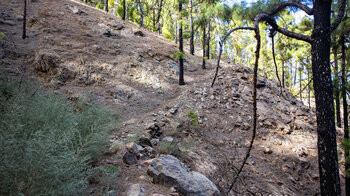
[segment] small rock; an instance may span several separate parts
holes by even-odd
[[[143,147],[139,145],[134,143],[135,142],[131,142],[131,143],[126,144],[126,148],[130,153],[135,154],[137,158],[139,158],[143,155],[141,154],[145,152]]]
[[[138,144],[139,144],[143,147],[149,146],[153,146],[152,145],[150,138],[146,137],[141,137],[138,142]]]
[[[122,141],[118,140],[117,140],[113,142],[110,147],[108,153],[111,154],[115,154],[115,153],[124,151],[125,147],[124,143]]]
[[[305,169],[309,169],[311,165],[311,164],[308,160],[303,158],[299,158],[300,163],[301,167]]]
[[[166,137],[165,136],[162,140],[162,141],[172,143],[174,140],[175,139],[169,136]]]
[[[16,24],[14,21],[10,20],[1,20],[0,18],[0,24],[5,24],[11,26],[15,26]]]
[[[127,196],[144,196],[145,194],[144,188],[139,184],[134,184],[130,186],[127,191]]]
[[[272,154],[273,151],[269,148],[267,146],[264,150],[264,153],[267,154]]]
[[[152,138],[151,141],[151,143],[153,147],[157,145],[158,144],[160,140],[156,138]]]
[[[149,146],[147,146],[145,147],[146,155],[147,157],[151,158],[155,158],[157,156],[158,152],[156,150]]]
[[[143,32],[139,30],[138,30],[134,32],[134,35],[138,36],[143,37],[145,36]]]
[[[80,14],[85,13],[83,11],[75,6],[71,7],[68,8],[72,11],[72,13],[76,14]]]
[[[125,28],[125,26],[121,24],[117,23],[119,24],[114,24],[113,27],[117,30],[121,30]]]
[[[137,164],[137,156],[135,154],[131,153],[128,151],[127,150],[123,157],[123,162],[127,164],[128,165],[132,165]]]
[[[258,80],[257,83],[257,88],[262,88],[266,87],[266,82],[263,80]]]
[[[17,21],[23,21],[24,19],[25,18],[21,15],[17,15],[16,18]]]

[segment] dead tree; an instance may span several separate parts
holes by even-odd
[[[23,22],[23,30],[22,39],[25,39],[26,37],[26,18],[27,12],[26,14],[27,10],[27,0],[24,0],[24,7]]]

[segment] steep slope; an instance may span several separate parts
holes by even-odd
[[[156,126],[161,133],[160,140],[167,136],[174,138],[178,151],[162,151],[159,147],[155,147],[157,157],[159,153],[174,153],[191,168],[204,174],[222,190],[227,190],[235,170],[241,163],[247,149],[251,135],[252,71],[246,67],[224,63],[215,86],[211,89],[210,84],[213,74],[213,65],[209,64],[208,70],[200,70],[201,57],[186,55],[185,86],[178,86],[176,73],[178,68],[175,60],[170,55],[177,51],[177,45],[151,32],[96,9],[75,1],[36,0],[29,4],[28,37],[25,41],[21,39],[21,20],[22,4],[14,0],[0,0],[0,32],[4,32],[5,36],[0,42],[1,80],[36,78],[46,87],[67,95],[69,99],[74,100],[88,96],[93,101],[111,108],[120,114],[123,125],[112,135],[111,142],[120,141],[125,143],[145,137],[151,137],[149,130]],[[315,113],[303,105],[289,94],[279,95],[279,90],[275,83],[259,77],[258,102],[258,126],[257,137],[248,162],[241,176],[235,185],[231,195],[259,194],[266,195],[315,195],[319,194],[317,158],[317,146],[315,128]],[[119,153],[112,153],[100,159],[100,165],[114,165],[121,168],[120,180],[113,185],[122,195],[131,184],[139,183],[143,185],[148,196],[157,193],[166,195],[174,194],[170,188],[153,184],[146,172],[148,166],[141,164],[128,166],[124,164]]]

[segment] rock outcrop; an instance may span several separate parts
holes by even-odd
[[[166,186],[173,187],[182,195],[193,196],[212,196],[221,195],[215,184],[211,182],[208,178],[198,172],[193,171],[189,171],[182,162],[175,157],[171,155],[167,155],[154,160],[152,162],[147,172],[153,178],[153,182],[157,184],[161,184]]]

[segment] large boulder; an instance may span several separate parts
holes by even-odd
[[[215,184],[203,175],[197,172],[193,171],[190,172],[184,165],[182,162],[175,157],[171,155],[167,155],[154,160],[153,160],[151,164],[148,169],[147,173],[153,178],[153,182],[157,184],[161,184],[170,187],[174,187],[181,195],[192,196],[214,196],[221,195]]]

